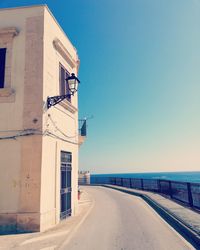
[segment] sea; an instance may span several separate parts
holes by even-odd
[[[91,174],[91,181],[98,177],[104,178],[111,177],[130,178],[134,178],[153,179],[159,179],[176,181],[185,182],[200,183],[200,171],[189,171],[185,172],[164,172],[146,173],[121,173],[103,174]]]

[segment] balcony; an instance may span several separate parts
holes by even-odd
[[[78,141],[79,139],[79,145],[82,145],[86,138],[87,134],[87,125],[86,121],[88,120],[85,119],[80,119],[79,122],[79,136]]]

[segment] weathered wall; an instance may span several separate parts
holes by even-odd
[[[23,130],[32,128],[41,127],[42,121],[41,111],[39,111],[39,106],[37,98],[42,89],[42,82],[40,66],[37,62],[42,62],[42,58],[34,58],[34,52],[39,52],[38,50],[42,48],[41,30],[37,29],[42,26],[42,17],[45,9],[42,6],[33,8],[26,8],[6,9],[0,10],[0,29],[13,28],[17,29],[18,35],[13,36],[13,40],[8,44],[3,43],[0,34],[0,46],[10,48],[6,56],[7,63],[10,67],[6,68],[6,76],[5,88],[0,90],[0,137],[12,136],[24,133]],[[1,159],[0,168],[0,225],[5,225],[6,229],[13,229],[17,226],[17,221],[22,224],[32,221],[34,221],[24,214],[32,212],[39,213],[39,208],[38,204],[39,198],[39,189],[40,175],[38,171],[41,166],[39,156],[40,154],[38,145],[41,144],[41,138],[37,137],[17,137],[16,139],[4,140],[0,140],[0,155]],[[37,124],[33,122],[33,116],[38,118]],[[36,110],[33,103],[37,103],[37,109]],[[37,51],[31,51],[32,48]],[[40,34],[38,38],[38,30]]]
[[[19,33],[12,36],[12,38],[9,42],[9,57],[7,61],[6,77],[7,81],[5,89],[0,89],[0,137],[34,132],[36,135],[23,136],[8,140],[0,140],[0,155],[1,159],[0,168],[0,230],[9,229],[21,231],[42,231],[60,222],[60,150],[72,152],[72,214],[76,212],[77,204],[78,160],[78,122],[77,93],[72,99],[71,105],[66,101],[58,105],[47,110],[46,107],[47,96],[52,96],[59,95],[59,62],[70,72],[77,74],[79,62],[76,51],[51,14],[46,6],[35,6],[33,7],[8,9],[0,11],[0,47],[4,46],[5,39],[1,41],[1,28],[10,27],[14,27]],[[54,41],[59,41],[64,52],[62,53],[55,46]],[[63,139],[53,138],[47,135],[47,131]]]
[[[18,230],[27,230],[31,229],[38,230],[40,229],[40,203],[41,181],[41,166],[42,144],[42,118],[43,110],[42,112],[43,104],[42,100],[43,92],[43,44],[44,26],[44,11],[41,14],[27,18],[26,17],[25,38],[25,65],[24,88],[23,117],[23,129],[35,129],[38,135],[22,137],[21,152],[21,166],[20,177],[21,183],[19,212],[18,217]]]
[[[77,99],[77,93],[72,99],[72,107],[64,100],[64,108],[61,103],[47,110],[44,110],[43,119],[43,131],[47,130],[59,137],[68,141],[70,143],[47,136],[43,137],[42,160],[42,173],[41,180],[43,184],[41,191],[41,201],[42,227],[44,228],[60,221],[60,156],[61,150],[72,152],[72,212],[74,215],[77,205],[77,183],[78,161],[78,122]],[[44,39],[44,80],[43,99],[45,103],[47,96],[52,96],[59,95],[59,66],[60,62],[70,73],[74,72],[77,76],[77,64],[73,68],[61,54],[54,48],[54,42],[57,38],[67,49],[76,63],[78,59],[76,51],[50,13],[45,8]]]

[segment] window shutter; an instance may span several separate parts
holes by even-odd
[[[69,86],[70,85],[66,84],[66,94],[70,94]],[[71,101],[71,94],[67,99],[70,103]],[[69,75],[67,71],[66,74],[66,80],[69,76]]]
[[[5,69],[6,53],[6,48],[0,48],[0,88],[4,88],[4,83],[5,73]]]
[[[61,65],[60,68],[60,95],[65,95],[66,94],[65,91],[65,70]]]

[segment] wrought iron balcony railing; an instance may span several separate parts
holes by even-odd
[[[88,120],[84,119],[80,119],[79,122],[79,135],[82,136],[86,137],[87,135],[87,122],[86,121]]]

